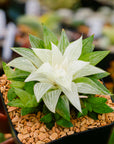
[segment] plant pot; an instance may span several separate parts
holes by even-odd
[[[79,142],[81,144],[85,143],[92,144],[90,143],[95,144],[107,144],[111,133],[114,126],[114,122],[111,123],[111,124],[97,128],[90,129],[82,132],[71,134],[73,135],[66,136],[50,142],[47,144],[61,144],[59,143],[65,144],[69,144]],[[18,134],[16,130],[14,128],[10,118],[5,104],[1,93],[0,94],[0,99],[2,102],[4,109],[5,112],[8,118],[8,121],[10,126],[11,132],[13,136],[16,143],[17,144],[22,144],[18,138],[17,135]]]

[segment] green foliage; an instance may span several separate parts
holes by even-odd
[[[65,95],[63,95],[59,98],[56,108],[56,112],[65,119],[69,121],[70,121],[70,115],[69,102]]]
[[[63,127],[72,127],[73,126],[71,122],[70,121],[70,117],[67,121],[65,118],[67,117],[63,118],[65,116],[62,116],[66,114],[63,113],[63,115],[60,115],[61,113],[60,114],[56,113],[52,113],[47,109],[45,105],[43,105],[43,113],[47,114],[41,118],[40,121],[45,123],[46,125],[49,129],[53,127],[55,122],[55,120],[57,124]],[[63,98],[64,100],[64,95],[60,100],[60,101],[61,105],[63,102],[63,105],[64,103]],[[62,101],[62,103],[61,104],[61,101]],[[62,106],[59,107],[61,108]]]
[[[107,99],[102,97],[95,97],[92,96],[88,97],[89,98],[83,100],[83,105],[84,105],[82,109],[82,113],[79,112],[77,116],[78,117],[84,116],[87,115],[93,118],[93,119],[97,119],[97,115],[100,114],[113,112],[114,110],[106,104]]]
[[[10,86],[12,87],[19,88],[23,88],[25,84],[25,82],[19,81],[11,80],[11,82]]]
[[[46,123],[50,123],[53,119],[53,114],[51,113],[49,113],[47,114],[40,119],[40,121]]]
[[[55,113],[54,116],[56,121],[60,119],[62,117],[57,113]]]
[[[57,124],[62,127],[73,127],[73,124],[69,121],[66,120],[62,118],[61,119],[56,121]]]
[[[95,74],[91,76],[88,77],[93,78],[94,78],[98,80],[108,76],[109,75],[111,74],[107,72],[103,72],[105,73],[101,73]]]
[[[104,56],[105,58],[109,53],[109,51],[94,51],[96,52],[91,52],[83,55],[78,59],[88,62],[90,62],[91,65],[95,65],[99,63],[103,58],[104,60]]]
[[[102,114],[103,113],[110,113],[114,111],[112,108],[107,105],[107,104],[104,103],[100,105],[96,104],[98,105],[93,105],[92,108],[94,112]]]
[[[20,99],[15,99],[11,101],[7,104],[7,105],[15,107],[23,108],[24,106],[24,105]]]
[[[9,67],[4,61],[3,63],[3,69],[6,75],[8,80],[18,80],[19,78],[19,80],[27,78],[27,76],[31,73],[27,72],[17,69],[14,70]]]
[[[32,81],[30,82],[26,82],[24,86],[24,90],[31,94],[32,95],[34,95],[34,93],[33,89],[36,82]]]
[[[44,44],[43,40],[42,40],[35,36],[31,35],[29,35],[29,38],[32,48],[44,48]]]
[[[54,114],[50,112],[44,116],[40,119],[40,121],[46,124],[47,128],[51,129],[54,125],[55,121],[54,118]]]
[[[13,87],[9,89],[7,95],[8,100],[11,101],[15,98],[17,97],[15,91],[14,93],[14,88]]]
[[[44,24],[43,27],[43,34],[45,46],[46,49],[51,49],[51,42],[55,44],[56,46],[58,44],[58,40],[54,33],[48,29]]]
[[[23,104],[27,104],[25,103],[32,99],[32,95],[31,95],[27,92],[19,88],[14,88],[14,90],[16,94],[20,99],[23,103]]]
[[[84,116],[88,114],[88,109],[87,108],[83,108],[82,110],[82,114],[80,111],[77,116],[78,118],[82,116]]]
[[[81,56],[89,53],[93,51],[94,49],[93,42],[94,38],[94,35],[91,36],[83,40],[83,43],[82,52]]]
[[[22,108],[21,113],[22,115],[35,112],[39,103],[37,103],[35,96],[33,94],[33,89],[32,91],[33,87],[33,82],[28,82],[24,87],[24,89],[17,88],[13,87],[9,89],[8,94],[8,100],[11,101],[7,104],[10,106],[18,107]],[[29,88],[28,86],[30,86],[30,90]]]
[[[39,110],[39,108],[37,107],[23,107],[21,110],[21,114],[22,116],[33,113],[37,113]]]
[[[92,105],[100,105],[106,103],[107,99],[102,97],[89,97],[86,101]]]
[[[47,105],[43,105],[43,112],[42,110],[43,114],[47,114],[50,113],[49,109],[45,106]]]
[[[46,125],[48,129],[52,129],[52,127],[53,127],[55,122],[53,121],[49,122],[51,123],[46,123]]]
[[[66,34],[64,30],[63,29],[61,35],[60,40],[58,46],[60,50],[62,53],[63,55],[64,53],[66,48],[69,44],[69,41]]]
[[[98,120],[98,113],[96,113],[92,111],[93,112],[88,112],[88,116],[95,120]]]

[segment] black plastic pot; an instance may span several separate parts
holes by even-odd
[[[110,137],[112,130],[114,126],[114,122],[110,124],[102,127],[90,129],[82,132],[71,134],[73,135],[66,136],[57,140],[55,140],[47,144],[85,144],[83,143],[92,144],[108,144],[108,141]],[[1,93],[0,94],[0,102],[1,100],[6,114],[8,118],[8,120],[11,130],[11,132],[13,136],[16,143],[17,144],[22,144],[18,138],[17,135],[18,134],[16,130],[14,128],[10,118],[5,104]]]

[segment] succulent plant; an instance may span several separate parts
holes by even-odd
[[[86,39],[82,40],[82,37],[75,41],[70,43],[63,29],[60,40],[60,42],[50,30],[43,26],[44,36],[44,41],[32,35],[29,36],[32,49],[22,48],[13,48],[11,49],[23,57],[16,58],[7,64],[3,64],[4,70],[8,78],[8,79],[12,81],[11,85],[11,89],[9,90],[8,95],[10,102],[8,105],[13,106],[22,107],[22,114],[33,111],[43,102],[48,112],[46,113],[51,115],[47,115],[47,119],[54,114],[55,118],[57,113],[62,119],[68,122],[68,127],[73,125],[70,123],[69,125],[70,117],[70,104],[74,106],[79,112],[79,115],[84,114],[82,109],[86,110],[86,115],[89,112],[101,113],[105,113],[113,111],[109,106],[105,104],[106,100],[105,98],[97,98],[93,96],[96,94],[101,94],[106,95],[111,93],[97,80],[110,74],[101,69],[95,66],[99,62],[110,52],[106,51],[101,51],[93,52],[94,47],[92,43],[93,41],[93,36]],[[15,68],[15,71],[10,68],[10,66]],[[45,118],[41,120],[45,123]],[[85,106],[83,108],[82,102]],[[13,92],[13,98],[11,95]],[[26,109],[30,109],[27,111]],[[61,125],[60,123],[57,124]],[[86,100],[83,99],[86,98]]]

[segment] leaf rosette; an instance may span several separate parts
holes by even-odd
[[[15,88],[15,91],[23,102],[24,104],[24,99],[33,102],[33,105],[28,102],[31,106],[39,104],[42,99],[44,103],[48,110],[53,113],[57,113],[65,119],[69,121],[70,119],[70,109],[69,104],[71,104],[80,112],[82,112],[81,104],[80,100],[83,95],[97,94],[101,94],[106,95],[111,93],[97,80],[100,78],[102,78],[108,75],[108,73],[101,69],[95,66],[98,63],[110,52],[106,51],[93,52],[94,47],[92,43],[93,43],[93,36],[86,39],[82,40],[82,37],[75,41],[70,43],[63,29],[61,36],[59,42],[55,35],[47,28],[43,25],[44,35],[44,41],[32,35],[29,36],[30,41],[32,49],[24,48],[13,48],[11,49],[22,56],[17,58],[8,63],[8,66],[11,66],[23,72],[26,74],[24,78],[23,82],[20,82],[20,88],[24,87],[24,84],[32,82],[33,92],[30,94],[28,90],[28,99],[23,97],[19,88]],[[11,81],[15,78],[13,73],[10,69],[10,73],[8,77]],[[8,75],[8,69],[6,65],[4,65],[4,70]],[[31,99],[34,94],[33,100]],[[22,91],[25,96],[25,92]],[[60,121],[57,123],[61,123],[61,119]],[[17,82],[12,81],[15,83]]]

